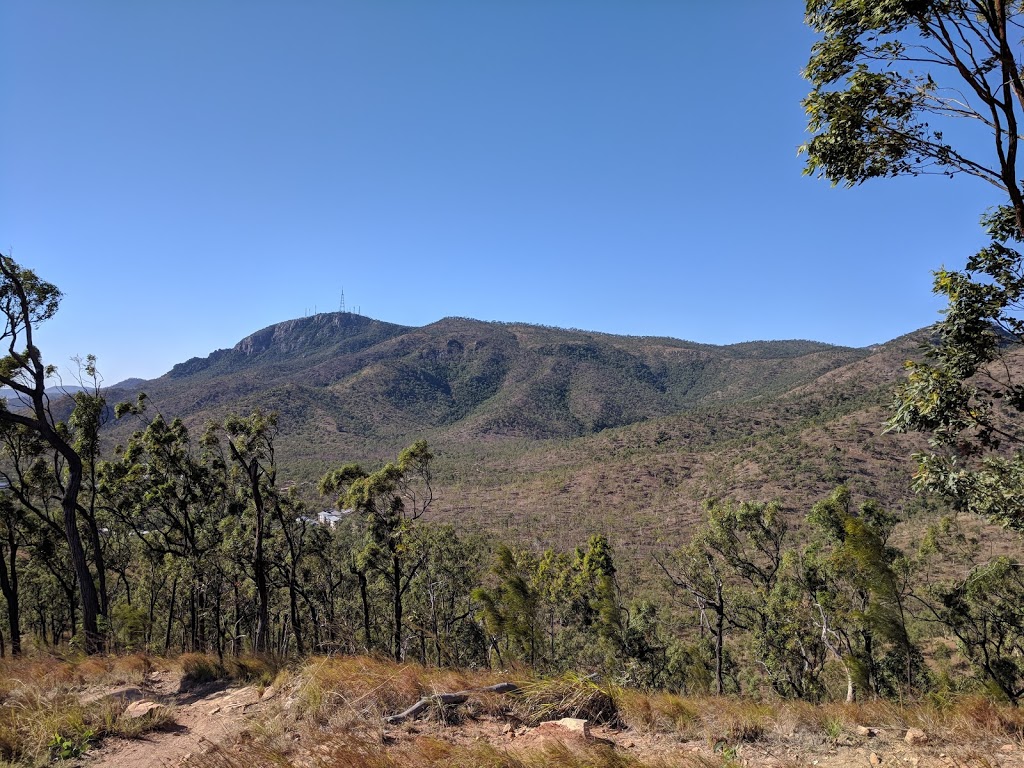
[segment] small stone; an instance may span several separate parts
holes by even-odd
[[[579,734],[586,738],[590,738],[589,724],[587,720],[578,718],[562,718],[554,723],[565,729]]]
[[[1000,747],[1000,751],[1005,753],[1009,753],[1015,751],[1016,747],[1012,744],[1005,744]]]
[[[907,729],[904,739],[905,743],[911,746],[916,746],[923,745],[928,743],[928,737],[923,730],[916,728]]]
[[[857,735],[865,737],[872,737],[876,736],[878,732],[876,728],[874,728],[863,726],[857,726],[855,730]]]
[[[880,756],[876,753],[872,752],[869,757],[869,763],[872,765],[877,766],[881,764],[882,760]]]
[[[270,686],[265,689],[260,697],[260,701],[265,701],[271,698],[277,694],[277,690],[274,686]]]
[[[513,734],[515,729],[511,723],[506,723],[502,730],[503,735]]]
[[[124,712],[124,716],[130,719],[139,719],[145,717],[155,710],[161,707],[160,703],[148,700],[139,700],[127,706]]]

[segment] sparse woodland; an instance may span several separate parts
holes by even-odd
[[[593,674],[624,690],[659,696],[735,695],[777,702],[914,702],[940,707],[972,695],[1015,708],[1024,698],[1024,582],[1018,533],[1024,529],[1024,384],[1020,384],[1024,258],[1013,247],[1024,238],[1024,200],[1016,165],[1024,92],[1018,47],[1020,5],[1000,2],[875,2],[808,0],[808,22],[820,35],[806,73],[814,89],[805,102],[813,135],[805,148],[808,172],[850,186],[875,178],[933,172],[979,176],[1005,192],[1007,204],[984,217],[991,242],[960,271],[938,271],[935,288],[950,304],[924,355],[910,364],[887,415],[890,432],[924,434],[929,447],[915,452],[917,507],[895,510],[853,485],[836,448],[802,445],[792,423],[845,417],[851,397],[879,406],[870,386],[800,401],[791,422],[782,421],[794,401],[743,400],[751,422],[764,423],[767,436],[757,443],[717,404],[678,426],[680,443],[697,430],[719,431],[722,446],[751,462],[771,454],[774,487],[800,473],[813,475],[822,492],[814,500],[740,498],[728,487],[736,463],[704,466],[701,518],[680,542],[633,547],[599,531],[578,546],[546,546],[494,524],[460,528],[456,515],[438,519],[437,508],[457,509],[458,469],[448,465],[441,481],[429,442],[417,439],[387,462],[337,463],[312,487],[289,476],[277,450],[291,414],[256,409],[223,416],[198,428],[138,396],[126,403],[108,402],[92,358],[81,361],[81,390],[57,397],[45,389],[52,372],[33,340],[34,329],[58,311],[60,290],[8,256],[0,257],[0,320],[4,322],[0,383],[16,396],[0,403],[0,656],[42,657],[48,653],[198,655],[225,670],[245,659],[375,656],[437,670],[529,670],[529,675]],[[542,417],[569,392],[544,379],[534,385],[537,413],[515,401],[488,424],[555,438],[577,431],[610,457],[628,457],[631,425],[693,406],[671,387],[690,369],[667,367],[656,376],[611,346],[564,345],[558,352],[585,361],[612,360],[622,375],[615,401],[575,394],[587,418],[562,425]],[[406,370],[388,392],[389,402],[412,402],[426,421],[454,420],[497,391],[502,373],[480,364],[439,416],[435,377]],[[989,156],[968,156],[927,120],[976,119],[993,135]],[[241,363],[228,351],[178,366],[176,376]],[[821,354],[824,372],[846,353],[801,343],[793,354]],[[564,490],[569,472],[538,465],[538,476]],[[367,325],[373,341],[392,338],[394,329]],[[659,477],[652,462],[649,476],[671,486],[677,466]],[[795,375],[778,365],[778,392]],[[329,525],[318,516],[325,508],[337,512]]]
[[[194,436],[182,421],[153,412],[144,397],[112,407],[96,386],[74,393],[66,419],[58,420],[42,386],[46,372],[29,334],[57,309],[58,289],[5,257],[8,354],[0,378],[23,398],[0,413],[3,430],[3,653],[14,655],[67,647],[97,652],[211,653],[221,660],[249,652],[301,658],[311,654],[377,653],[439,667],[502,669],[521,664],[545,672],[599,673],[623,684],[686,693],[741,693],[820,701],[986,691],[1015,704],[1024,694],[1024,666],[1021,661],[1024,586],[1016,560],[982,554],[967,522],[949,516],[932,527],[922,545],[904,552],[890,542],[898,517],[841,485],[794,521],[776,503],[709,500],[704,521],[686,545],[653,553],[648,590],[620,580],[615,550],[601,534],[573,550],[531,549],[519,541],[466,533],[430,520],[438,493],[430,447],[419,440],[382,467],[341,466],[321,478],[319,507],[298,495],[278,468],[275,447],[280,425],[276,414],[233,415]],[[104,455],[99,432],[111,418],[137,424],[127,443]],[[317,519],[323,507],[342,511],[330,525]],[[85,360],[82,376],[95,379],[94,361]]]

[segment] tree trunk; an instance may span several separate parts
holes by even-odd
[[[724,694],[724,654],[723,650],[724,640],[724,613],[720,608],[716,613],[715,644],[715,664],[716,686],[716,693],[720,696]]]
[[[7,543],[7,548],[10,554],[10,560],[9,571],[1,552],[0,554],[0,588],[6,600],[11,641],[11,655],[17,657],[21,655],[21,641],[18,587],[17,554],[18,545],[12,529],[8,528]]]
[[[256,517],[253,558],[254,575],[257,590],[258,606],[257,624],[253,649],[258,652],[267,650],[269,645],[269,591],[264,550],[265,529],[264,531],[265,515],[264,501],[259,485],[259,465],[254,459],[249,466],[249,476]]]
[[[394,649],[394,659],[399,662],[402,661],[402,638],[403,604],[401,585],[401,560],[397,557],[393,557],[392,570],[392,574],[394,581],[393,605],[394,623],[394,633],[393,637]]]
[[[172,588],[170,597],[163,651],[165,656],[168,654],[170,645],[175,607],[177,586],[179,577],[175,576],[172,582]]]
[[[300,658],[305,656],[305,651],[300,619],[298,602],[297,587],[296,583],[297,579],[297,575],[293,569],[289,569],[288,577],[289,581],[288,587],[289,591],[290,610],[292,630],[296,645],[296,652]]]
[[[82,479],[82,463],[80,457],[69,448],[67,453],[63,453],[68,465],[68,480],[62,500],[63,521],[81,601],[85,652],[89,654],[100,652],[103,648],[103,641],[98,628],[98,618],[101,614],[97,591],[88,564],[77,525],[77,501]]]
[[[371,634],[370,611],[367,579],[364,571],[357,569],[353,564],[352,571],[358,578],[363,615],[364,644],[366,653],[371,650]]]

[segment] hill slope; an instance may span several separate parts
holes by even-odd
[[[914,355],[920,336],[905,337],[873,348],[853,349],[806,341],[755,342],[718,347],[665,338],[627,337],[526,325],[447,318],[420,328],[394,325],[351,314],[330,313],[284,322],[256,332],[231,348],[179,364],[166,375],[141,385],[161,413],[183,417],[197,428],[208,420],[258,408],[280,412],[278,455],[285,477],[309,484],[328,468],[353,459],[371,464],[388,459],[412,440],[426,437],[437,454],[441,517],[459,520],[464,527],[516,528],[544,543],[576,543],[593,531],[611,532],[638,549],[685,536],[709,495],[781,499],[794,510],[825,494],[837,481],[846,480],[860,493],[897,507],[908,503],[908,454],[918,440],[881,434],[885,403],[906,359]],[[123,440],[129,425],[116,425],[114,434]]]

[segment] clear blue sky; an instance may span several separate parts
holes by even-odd
[[[798,0],[718,2],[682,0],[306,0],[301,1],[151,0],[143,2],[8,0],[0,6],[0,248],[64,290],[64,304],[40,338],[44,357],[63,366],[73,354],[96,353],[108,384],[129,376],[156,377],[186,358],[205,355],[271,323],[339,307],[340,292],[366,316],[418,326],[451,315],[723,343],[760,339],[806,338],[858,346],[884,341],[935,321],[940,304],[930,293],[931,269],[960,265],[979,244],[978,214],[998,199],[981,182],[935,178],[877,182],[848,191],[802,176],[797,147],[805,140],[801,74],[812,40]]]

